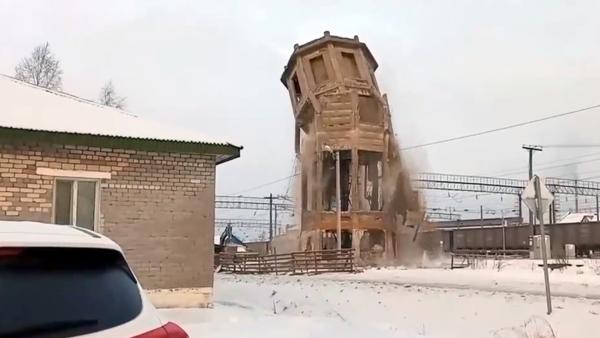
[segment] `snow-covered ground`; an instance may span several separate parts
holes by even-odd
[[[474,289],[488,291],[498,291],[545,295],[542,260],[517,259],[513,260],[490,260],[477,260],[473,266],[462,269],[449,270],[447,264],[437,264],[438,268],[418,269],[408,269],[403,267],[379,269],[368,269],[364,273],[355,275],[341,274],[322,275],[323,278],[338,280],[357,280],[375,282],[409,283],[424,286],[464,289]],[[552,294],[558,296],[596,298],[600,299],[600,260],[580,259],[569,261],[570,267],[563,269],[549,270]]]
[[[552,287],[559,294],[569,295],[553,297],[554,313],[545,315],[546,308],[541,270],[529,260],[505,262],[499,269],[492,261],[480,264],[477,269],[404,269],[398,268],[372,269],[356,274],[327,274],[315,276],[261,276],[217,274],[215,278],[215,309],[177,309],[161,310],[164,316],[179,323],[194,337],[328,337],[550,337],[533,335],[553,330],[557,337],[599,337],[600,324],[600,271],[596,270],[595,262],[585,261],[583,268],[574,266],[562,271],[554,270],[550,276]]]

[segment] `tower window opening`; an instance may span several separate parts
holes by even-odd
[[[292,79],[294,95],[296,102],[297,103],[301,100],[302,96],[302,92],[300,86],[297,75],[294,75]]]
[[[375,229],[365,231],[360,239],[359,244],[359,248],[360,256],[363,260],[367,260],[377,259],[382,257],[385,250],[385,233],[381,230]]]
[[[311,69],[314,82],[317,86],[327,81],[328,81],[328,75],[324,60],[322,55],[318,55],[320,56],[315,57],[310,60]]]
[[[323,211],[332,211],[337,210],[336,199],[336,179],[335,158],[330,152],[323,152],[322,195]],[[350,194],[352,181],[351,176],[351,151],[345,150],[340,152],[340,187],[341,197],[340,199],[341,211],[348,211],[351,205]]]
[[[355,56],[353,53],[343,52],[341,53],[342,59],[342,67],[343,73],[346,77],[351,78],[360,78],[360,76],[358,68],[356,61]]]
[[[383,171],[382,154],[377,152],[365,151],[359,151],[359,175],[358,179],[359,193],[360,198],[359,203],[360,210],[377,211],[381,211],[383,208]]]
[[[371,96],[367,96],[359,95],[359,104],[358,108],[359,112],[359,118],[360,122],[371,124],[383,124],[383,114],[381,106],[375,97]]]
[[[337,247],[337,230],[327,230],[322,233],[322,250],[335,250]],[[344,229],[341,232],[341,249],[352,249],[352,232],[348,230]]]

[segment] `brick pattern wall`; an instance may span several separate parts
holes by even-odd
[[[214,201],[215,159],[214,155],[180,153],[164,153],[70,145],[54,145],[34,143],[0,144],[0,220],[27,220],[52,222],[53,193],[55,177],[36,174],[38,168],[106,172],[111,173],[111,179],[100,180],[100,215],[96,230],[108,236],[122,246],[128,260],[145,288],[212,287],[213,275]]]
[[[53,180],[51,177],[43,177],[36,174],[35,166],[38,162],[47,167],[50,165],[45,161],[41,151],[28,148],[19,150],[13,147],[2,145],[0,149],[0,217],[4,219],[9,219],[14,218],[41,221],[50,221],[51,215]]]

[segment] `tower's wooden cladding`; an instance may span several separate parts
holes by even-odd
[[[398,184],[399,161],[393,137],[387,100],[379,91],[374,73],[378,65],[368,48],[356,35],[353,39],[334,36],[325,31],[325,36],[302,45],[296,45],[281,78],[289,93],[296,123],[295,150],[302,164],[301,190],[299,198],[302,204],[302,248],[317,249],[331,247],[336,226],[335,172],[334,159],[327,147],[340,152],[342,209],[343,245],[364,251],[368,249],[384,250],[388,254],[395,254],[395,236],[397,229],[397,218],[405,212],[397,207],[399,202],[395,188]]]

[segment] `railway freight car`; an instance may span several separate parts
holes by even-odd
[[[503,250],[530,250],[530,225],[516,225],[503,227],[494,225],[495,226],[474,227],[440,228],[441,236],[444,243],[444,250],[452,252],[466,250]],[[600,222],[590,222],[588,223],[562,223],[545,225],[546,232],[550,237],[551,251],[552,257],[565,257],[565,244],[574,244],[577,256],[593,256],[600,253]],[[536,234],[540,233],[539,226],[536,226]]]

